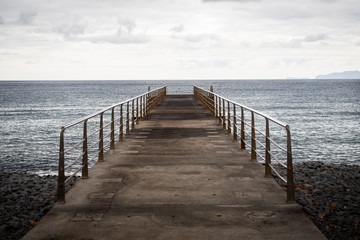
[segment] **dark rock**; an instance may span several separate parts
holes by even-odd
[[[304,211],[328,239],[353,239],[360,240],[360,166],[356,165],[337,164],[325,164],[321,162],[303,162],[294,164],[294,170],[297,202],[302,206]],[[275,177],[279,184],[283,186],[279,179]]]

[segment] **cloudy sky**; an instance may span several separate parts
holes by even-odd
[[[112,79],[130,80],[135,79],[271,79],[294,77],[306,77],[313,78],[320,74],[353,70],[360,70],[360,0],[166,0],[0,0],[0,80],[9,80]]]

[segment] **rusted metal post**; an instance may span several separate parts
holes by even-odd
[[[136,98],[136,123],[138,126],[139,122],[139,98]]]
[[[140,96],[140,119],[143,119],[143,96]]]
[[[131,124],[131,128],[134,129],[135,129],[135,120],[134,122],[135,119],[135,115],[134,113],[135,109],[135,105],[134,104],[135,102],[133,98],[132,103],[132,116],[131,121],[132,119]]]
[[[83,164],[82,171],[82,177],[83,179],[87,179],[88,177],[88,157],[87,140],[87,120],[84,121],[83,134],[83,149],[82,166]]]
[[[60,140],[59,159],[58,180],[57,199],[58,202],[61,203],[65,203],[65,170],[64,163],[65,159],[64,146],[64,133],[65,129],[63,126],[61,129],[60,136]]]
[[[245,145],[245,129],[244,114],[244,110],[242,106],[241,108],[241,149],[244,150],[245,150],[246,146]]]
[[[222,106],[220,97],[218,97],[218,101],[219,113],[219,124],[223,123],[222,122]]]
[[[227,101],[227,111],[228,115],[227,120],[227,132],[230,133],[231,133],[231,126],[230,121],[231,123],[230,114],[230,103],[231,102]]]
[[[119,142],[122,142],[123,140],[123,134],[124,136],[123,131],[123,127],[124,123],[123,118],[123,104],[121,104],[120,107],[120,127],[119,132],[120,130],[119,137]]]
[[[210,86],[210,93],[211,91],[210,98],[210,107],[211,107],[210,109],[212,114],[215,116],[214,103],[214,97],[213,90],[213,86]]]
[[[142,97],[143,99],[143,103],[142,107],[143,111],[143,117],[144,119],[147,113],[146,112],[146,95],[145,93]]]
[[[111,128],[110,143],[110,150],[111,150],[115,149],[115,135],[114,120],[114,108],[112,108],[111,119]]]
[[[270,136],[269,119],[267,118],[265,118],[266,122],[266,147],[265,164],[265,177],[271,177],[271,169],[270,165],[271,163],[270,146]]]
[[[217,96],[215,96],[214,106],[215,104],[214,108],[215,106],[215,117],[217,120],[218,116],[218,109]]]
[[[234,102],[233,104],[233,140],[236,141],[237,141],[237,121],[236,110],[236,106]]]
[[[295,196],[293,173],[292,153],[291,141],[290,126],[288,125],[286,125],[287,137],[287,202],[290,203],[296,203]]]
[[[152,98],[150,94],[150,86],[148,86],[147,103],[148,101],[147,108],[147,109],[148,114],[151,109],[152,103]]]
[[[222,99],[223,111],[223,128],[226,128],[226,123],[225,120],[226,122],[225,111],[225,101],[226,100]]]
[[[126,121],[126,134],[130,134],[130,130],[129,119],[129,100],[127,103]]]
[[[98,160],[99,162],[103,162],[104,160],[104,156],[103,139],[103,111],[100,115],[99,133],[99,147]]]
[[[251,142],[251,160],[257,160],[256,151],[256,144],[255,137],[256,139],[255,130],[255,121],[254,112],[251,112],[251,139],[252,137]]]

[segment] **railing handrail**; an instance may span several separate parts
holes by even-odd
[[[163,86],[145,93],[139,95],[130,99],[120,102],[108,107],[101,110],[92,114],[86,116],[82,118],[80,118],[74,121],[69,124],[61,126],[61,128],[65,130],[66,129],[74,126],[85,121],[86,120],[88,120],[109,110],[115,107],[126,104],[131,101],[139,98],[147,94],[151,94],[152,93],[160,90],[164,88],[166,86]]]
[[[291,142],[290,126],[282,122],[271,117],[266,114],[230,100],[219,95],[213,92],[211,86],[211,92],[200,87],[194,86],[194,95],[214,115],[228,132],[233,134],[233,140],[238,142],[238,137],[240,137],[241,149],[245,150],[247,145],[247,147],[251,148],[251,160],[257,160],[257,156],[264,160],[265,164],[265,177],[271,177],[273,171],[282,180],[286,183],[287,189],[287,202],[291,203],[295,202],[295,190],[293,175],[293,170]],[[270,129],[269,120],[286,130],[286,150],[273,140],[270,136]],[[271,143],[283,152],[286,152],[286,166],[279,161],[271,151]],[[255,114],[264,118],[265,120],[265,134],[257,128],[255,122]],[[279,173],[271,163],[271,158],[274,158],[279,165],[286,168],[286,179]],[[241,114],[240,121],[241,125],[240,136],[238,131],[239,127],[237,121],[239,119],[236,110],[237,106],[241,108]],[[251,112],[251,123],[247,123],[245,120],[244,110]],[[265,143],[260,141],[256,136],[256,132],[260,133],[265,139]],[[259,144],[265,152],[263,156],[259,151],[255,145]],[[245,125],[251,129],[251,133],[245,132]],[[246,142],[246,136],[251,139],[251,145]]]
[[[135,125],[137,125],[140,119],[146,116],[152,108],[154,108],[166,95],[166,86],[164,86],[150,91],[150,86],[147,92],[108,107],[87,116],[78,119],[71,123],[61,127],[60,136],[59,162],[58,185],[58,189],[57,198],[58,202],[65,203],[65,184],[74,176],[81,171],[82,178],[88,178],[88,170],[89,164],[97,159],[100,162],[104,161],[104,151],[108,146],[110,150],[115,149],[116,138],[119,137],[119,142],[123,141],[123,136],[126,134],[130,134],[130,129],[135,129]],[[82,139],[65,150],[65,130],[82,123],[83,125],[82,129],[83,135]],[[79,147],[82,145],[82,149],[79,156],[69,164],[65,166],[65,155]],[[100,126],[89,134],[87,133],[88,125],[88,120],[97,116],[100,117],[99,122],[94,122]],[[111,110],[111,119],[108,123],[104,125],[104,113]],[[97,132],[99,135],[99,139],[88,146],[88,140],[93,138]],[[89,150],[92,150],[98,144],[98,148],[95,154],[89,159]],[[120,109],[120,117],[115,120],[115,110],[118,106]],[[65,170],[71,168],[73,171],[69,177],[65,177]],[[82,163],[78,163],[79,167],[75,171],[72,167],[82,158]],[[115,121],[118,122],[120,120],[119,129],[115,131]],[[104,139],[110,137],[109,142],[104,145]],[[110,128],[110,131],[104,135],[104,129]],[[118,133],[115,137],[115,132]],[[122,107],[125,106],[126,110]]]
[[[245,109],[255,113],[263,117],[268,119],[277,124],[285,128],[288,127],[289,127],[289,125],[274,118],[273,118],[266,114],[251,108],[241,104],[228,99],[215,93],[211,92],[200,87],[194,86],[195,87],[213,95],[225,100],[226,101],[232,104],[234,104]]]

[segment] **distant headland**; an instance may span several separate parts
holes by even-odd
[[[360,79],[360,71],[343,71],[345,72],[336,73],[332,73],[325,75],[319,75],[314,79]]]

